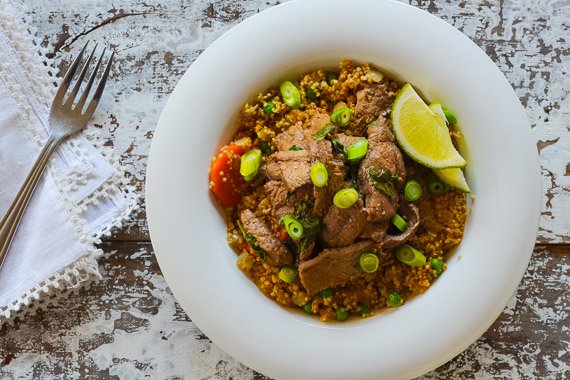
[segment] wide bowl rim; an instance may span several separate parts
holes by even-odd
[[[235,43],[238,35],[247,35],[257,28],[268,27],[266,19],[270,19],[277,25],[276,17],[290,16],[298,12],[314,11],[325,3],[330,7],[336,1],[317,0],[288,2],[266,10],[244,21],[228,31],[205,50],[184,75],[169,98],[161,116],[153,139],[148,165],[146,184],[147,212],[149,230],[157,258],[166,279],[176,297],[195,323],[221,348],[244,363],[268,375],[283,378],[298,378],[298,371],[287,372],[279,356],[268,353],[260,354],[258,345],[263,339],[252,339],[245,343],[243,333],[230,336],[234,331],[227,326],[236,322],[219,317],[207,316],[200,308],[204,307],[205,300],[196,295],[183,291],[188,281],[181,276],[180,267],[172,261],[172,239],[177,239],[168,228],[168,209],[173,216],[179,211],[167,200],[174,190],[167,186],[176,186],[184,181],[168,171],[170,166],[178,166],[176,153],[170,150],[166,141],[172,142],[176,127],[173,104],[180,101],[180,97],[188,94],[188,85],[197,83],[197,75],[204,73],[204,67],[215,65],[214,58]],[[531,231],[535,236],[523,238],[525,249],[515,270],[511,270],[511,279],[503,288],[496,302],[485,314],[485,319],[478,322],[476,328],[462,336],[461,342],[450,344],[444,349],[437,347],[442,353],[423,361],[418,367],[404,369],[401,362],[394,360],[393,372],[387,372],[388,378],[401,378],[419,375],[438,366],[463,351],[485,331],[499,315],[511,297],[521,279],[529,260],[537,230],[540,211],[540,173],[537,154],[534,149],[534,157],[525,157],[527,164],[525,174],[530,174],[527,198],[535,206],[528,213],[531,218],[525,225],[527,233]],[[375,2],[371,0],[361,0],[359,5],[389,12],[401,12],[428,25],[435,25],[465,46],[466,51],[477,56],[489,77],[497,78],[496,87],[509,94],[508,103],[516,102],[514,118],[519,124],[529,125],[521,105],[501,72],[473,42],[449,25],[431,15],[416,8],[393,1]],[[372,331],[378,323],[368,321],[344,326],[321,326],[309,323],[303,318],[282,319],[280,307],[266,310],[281,326],[296,327],[330,342],[339,341],[353,342],[357,335],[364,341],[363,331]],[[307,364],[307,370],[314,379],[321,375],[335,379],[335,371],[320,369]],[[527,132],[519,131],[520,138],[527,153],[532,155],[529,146],[534,145],[527,127]],[[379,365],[369,365],[355,375],[360,378],[370,378]],[[348,355],[347,360],[355,359]],[[429,355],[423,349],[422,354]],[[255,326],[245,326],[250,329]]]

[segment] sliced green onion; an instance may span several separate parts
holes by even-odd
[[[369,73],[364,76],[365,81],[366,80],[370,79],[372,81],[377,83],[382,81],[384,77],[385,76],[381,73],[377,71],[373,70],[372,69]]]
[[[263,104],[263,110],[265,114],[270,115],[273,113],[273,109],[275,108],[275,104],[272,102],[267,102]]]
[[[305,91],[306,97],[310,100],[315,100],[317,97],[316,93],[310,88],[308,86],[306,89],[305,87]]]
[[[240,174],[244,177],[247,182],[252,179],[256,176],[260,166],[261,162],[261,150],[257,148],[253,148],[241,156],[240,169]]]
[[[449,190],[449,187],[444,183],[438,180],[432,180],[428,185],[428,187],[431,193],[435,195],[439,195],[443,194]]]
[[[368,150],[368,140],[366,139],[362,139],[349,146],[347,149],[347,159],[350,161],[355,161],[360,159],[364,157],[366,154]]]
[[[331,114],[330,118],[333,123],[337,125],[345,127],[349,124],[352,117],[352,112],[348,106],[342,106],[337,109]]]
[[[278,277],[283,281],[287,283],[291,283],[295,281],[296,280],[298,276],[298,272],[297,268],[291,267],[286,266],[286,267],[281,268],[278,274]]]
[[[445,116],[445,117],[449,123],[450,124],[452,125],[457,124],[457,119],[453,112],[448,109],[444,108],[443,107],[443,112]]]
[[[379,259],[375,254],[371,253],[365,253],[361,255],[359,260],[359,264],[362,270],[367,273],[373,273],[377,271],[379,264]]]
[[[333,296],[334,292],[335,291],[331,288],[327,288],[320,292],[319,295],[323,298],[329,298]]]
[[[303,233],[303,227],[301,223],[296,219],[290,215],[287,215],[282,218],[282,225],[283,223],[285,229],[289,235],[292,239],[296,240],[300,239]]]
[[[358,192],[353,188],[346,188],[348,189],[343,189],[337,192],[333,198],[333,202],[336,207],[343,209],[349,208],[356,203],[359,197]]]
[[[423,192],[421,185],[416,181],[415,180],[411,180],[407,182],[406,183],[404,187],[404,195],[405,199],[409,202],[413,202],[420,198]]]
[[[395,214],[391,220],[392,224],[402,232],[405,231],[406,227],[407,227],[407,223],[400,215],[396,214]]]
[[[310,302],[308,303],[303,306],[303,310],[307,313],[309,314],[313,314],[312,309],[312,302]]]
[[[401,306],[403,302],[401,297],[400,294],[394,291],[390,291],[388,294],[387,300],[386,302],[389,307],[397,307]]]
[[[249,175],[245,176],[244,175],[244,180],[248,182],[252,180],[256,177],[257,173],[258,172],[255,172]]]
[[[334,72],[326,72],[325,75],[326,82],[330,85],[331,84],[333,80],[338,80],[338,73]]]
[[[444,264],[442,260],[438,258],[432,258],[431,262],[431,266],[438,276],[442,273],[443,269],[443,264]]]
[[[422,252],[407,244],[400,246],[396,251],[396,257],[402,262],[408,265],[416,267],[420,267],[426,264],[426,259]]]
[[[341,321],[339,322],[345,321],[348,317],[348,312],[345,308],[339,307],[335,312],[337,321]]]
[[[328,172],[326,166],[321,162],[317,162],[312,165],[310,172],[310,177],[314,185],[318,187],[322,187],[326,185],[328,181]]]
[[[259,145],[260,149],[263,154],[267,154],[270,150],[270,146],[269,142],[265,141],[261,141]]]
[[[299,108],[301,101],[300,93],[296,86],[290,81],[285,81],[280,85],[280,90],[283,100],[285,104],[292,108]]]

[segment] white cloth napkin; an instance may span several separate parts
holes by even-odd
[[[123,183],[123,173],[116,163],[110,163],[85,135],[78,135],[64,143],[52,157],[27,209],[0,273],[0,325],[53,302],[63,295],[100,277],[96,259],[102,254],[95,246],[99,238],[121,223],[136,205],[137,197],[135,192]],[[40,60],[31,37],[21,22],[9,0],[0,0],[0,217],[4,215],[47,138],[49,127],[49,110],[56,88]],[[109,96],[113,89],[112,78],[103,96]],[[97,111],[90,125],[97,121]]]

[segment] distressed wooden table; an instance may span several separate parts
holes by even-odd
[[[473,39],[495,62],[507,77],[527,110],[541,159],[544,191],[541,225],[530,265],[516,294],[499,318],[482,337],[458,357],[423,377],[427,379],[489,379],[570,379],[570,311],[568,298],[570,258],[570,179],[569,33],[570,5],[568,1],[528,0],[522,1],[486,0],[461,1],[417,0],[410,3],[440,17]],[[265,377],[244,366],[220,350],[194,325],[175,301],[157,265],[149,238],[142,205],[128,225],[100,244],[107,253],[100,262],[104,277],[101,282],[26,320],[0,330],[0,377],[4,379],[41,378],[261,379]],[[118,54],[114,72],[115,80],[101,106],[95,127],[100,136],[120,157],[133,183],[143,192],[146,160],[158,116],[168,96],[183,73],[200,53],[221,34],[244,19],[279,2],[274,0],[166,0],[146,2],[131,0],[112,3],[104,0],[15,0],[30,26],[36,30],[38,42],[59,65],[51,70],[55,76],[68,65],[70,48],[76,50],[89,38],[114,47]]]

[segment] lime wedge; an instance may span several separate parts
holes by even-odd
[[[434,113],[439,122],[445,124],[443,125],[447,125],[447,120],[444,113],[442,105],[438,102],[435,102],[429,105],[429,109]]]
[[[395,136],[401,148],[413,159],[423,165],[435,169],[443,169],[455,167],[464,167],[466,162],[454,147],[447,126],[441,123],[436,113],[431,110],[408,82],[400,91],[393,105],[391,114],[392,124]]]
[[[449,168],[447,169],[439,169],[441,170],[434,169],[433,171],[439,179],[448,185],[461,191],[467,193],[471,191],[467,183],[462,170],[459,168]]]

